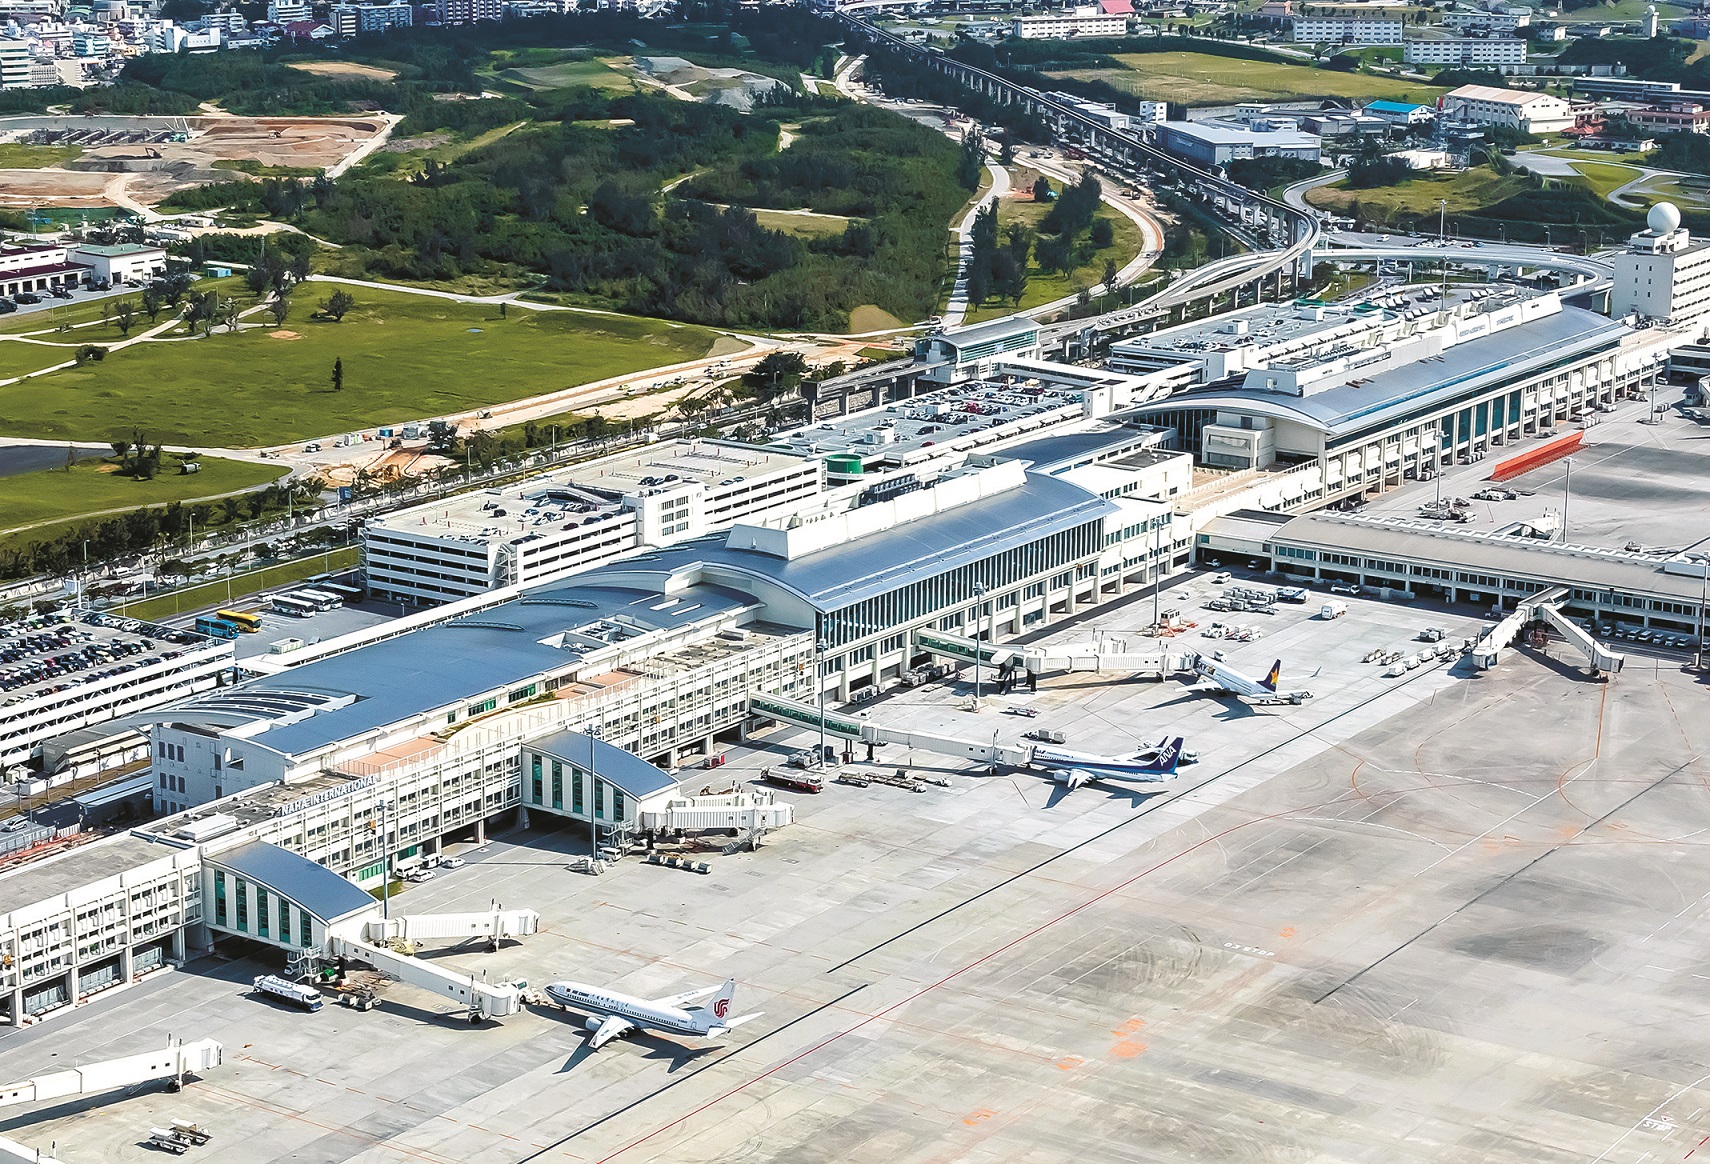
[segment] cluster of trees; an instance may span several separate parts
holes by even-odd
[[[1413,171],[1404,160],[1380,156],[1361,156],[1351,162],[1348,168],[1347,187],[1359,189],[1393,186],[1408,180],[1413,176]]]
[[[133,433],[133,439],[115,441],[111,443],[117,468],[116,475],[130,477],[140,480],[151,480],[158,474],[163,458],[163,447],[158,444],[150,445],[140,431]],[[181,462],[187,463],[196,459],[194,454],[180,455]]]
[[[1254,190],[1268,190],[1314,176],[1323,170],[1317,161],[1278,156],[1232,160],[1226,170],[1233,181]]]
[[[0,547],[0,578],[27,577],[38,574],[63,574],[83,566],[86,541],[88,562],[93,563],[135,555],[216,526],[228,526],[282,512],[292,505],[312,504],[325,485],[316,479],[276,484],[222,499],[219,505],[170,503],[164,506],[146,507],[61,529],[56,535],[31,542]],[[149,447],[144,455],[158,457],[158,447]],[[126,449],[134,457],[134,445]]]
[[[970,258],[966,274],[966,288],[969,301],[979,307],[995,296],[1008,299],[1017,307],[1026,291],[1028,261],[1033,239],[1031,232],[1018,225],[1012,225],[1000,243],[996,202],[990,200],[977,212],[973,225]]]

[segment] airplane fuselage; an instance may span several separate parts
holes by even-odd
[[[704,1034],[711,1026],[682,1008],[660,1006],[645,999],[572,982],[554,982],[545,986],[545,993],[556,1003],[568,1009],[579,1010],[597,1017],[617,1016],[641,1027],[679,1034]]]

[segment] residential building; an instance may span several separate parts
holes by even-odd
[[[1702,134],[1710,132],[1710,110],[1699,104],[1687,102],[1679,102],[1628,111],[1625,117],[1636,126],[1653,132],[1692,133]]]
[[[414,21],[414,8],[401,0],[385,4],[335,4],[329,10],[329,22],[335,34],[341,37],[349,37],[364,33],[385,31],[389,29],[411,27]]]
[[[313,5],[305,0],[270,0],[267,9],[267,21],[282,25],[287,25],[293,22],[311,20],[313,13]]]
[[[1442,18],[1442,25],[1459,34],[1480,33],[1488,35],[1494,33],[1512,34],[1518,29],[1528,27],[1531,21],[1531,10],[1523,8],[1499,8],[1491,10],[1484,9],[1466,10],[1458,9],[1445,13]]]
[[[0,40],[0,89],[30,88],[32,82],[31,62],[32,56],[29,42],[22,40]]]
[[[1410,64],[1432,64],[1474,66],[1490,66],[1521,65],[1526,62],[1527,42],[1515,37],[1429,37],[1420,35],[1407,38],[1404,47],[1404,62]]]
[[[1468,84],[1452,90],[1441,98],[1440,113],[1446,119],[1462,120],[1476,124],[1502,127],[1538,134],[1560,131],[1574,126],[1576,118],[1570,102],[1554,95],[1524,90],[1515,90]]]
[[[1403,44],[1404,23],[1398,18],[1391,18],[1386,14],[1367,17],[1296,16],[1293,22],[1293,38],[1294,42],[1385,46]]]
[[[1120,14],[1108,15],[1096,8],[1088,8],[1036,15],[1012,17],[1010,26],[1011,34],[1016,39],[1052,39],[1118,37],[1125,36],[1128,30],[1128,17]]]

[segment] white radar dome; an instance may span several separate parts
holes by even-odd
[[[1681,225],[1681,215],[1676,206],[1668,202],[1659,202],[1650,208],[1647,219],[1647,224],[1651,232],[1659,236],[1671,233]]]

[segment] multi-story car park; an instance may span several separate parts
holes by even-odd
[[[661,546],[808,501],[820,493],[823,472],[817,460],[712,441],[670,441],[563,469],[502,488],[487,489],[371,519],[363,534],[362,557],[369,588],[378,595],[413,604],[440,603],[506,586],[531,584],[560,577],[650,546]]]
[[[231,672],[233,645],[186,631],[101,614],[81,614],[70,619],[33,615],[0,627],[0,765],[11,768],[32,759],[48,741],[126,713],[160,705],[215,686]]]

